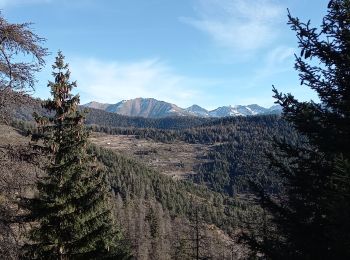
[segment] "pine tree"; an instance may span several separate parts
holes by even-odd
[[[192,216],[190,217],[189,232],[190,232],[188,241],[190,245],[190,257],[197,260],[202,259],[206,259],[210,258],[207,255],[208,243],[207,238],[205,232],[205,227],[203,219],[202,214],[199,207],[196,203],[191,202],[193,210]]]
[[[289,14],[289,26],[296,32],[301,52],[296,58],[295,68],[299,73],[301,84],[311,88],[318,94],[321,103],[309,102],[299,102],[293,95],[280,93],[274,88],[275,97],[277,101],[283,108],[283,116],[302,136],[303,142],[292,144],[287,140],[277,141],[276,146],[276,153],[270,156],[272,167],[279,175],[285,191],[278,198],[269,196],[260,189],[259,194],[262,207],[268,210],[270,214],[268,220],[268,228],[263,236],[258,239],[250,238],[250,244],[272,259],[350,259],[350,125],[350,0],[331,0],[328,5],[328,12],[324,18],[320,30],[311,26],[310,22],[304,23]]]
[[[55,81],[48,84],[50,88],[53,99],[45,102],[42,106],[51,112],[51,117],[34,116],[39,127],[39,135],[32,138],[41,140],[42,148],[48,155],[49,164],[47,168],[47,176],[38,184],[39,196],[30,203],[34,220],[39,224],[32,229],[30,237],[33,243],[26,246],[28,256],[32,259],[122,259],[127,256],[120,243],[121,235],[114,223],[110,203],[110,198],[108,194],[107,179],[103,170],[94,159],[87,152],[87,143],[88,133],[84,128],[84,113],[78,110],[79,96],[72,96],[71,91],[76,86],[76,82],[70,82],[70,72],[60,51],[53,66]]]

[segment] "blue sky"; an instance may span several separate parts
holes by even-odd
[[[311,19],[314,26],[319,26],[325,13],[328,0],[88,0],[0,0],[0,8],[4,17],[11,23],[33,22],[32,27],[37,34],[47,39],[45,45],[52,54],[47,59],[47,66],[37,76],[38,82],[34,96],[45,98],[49,97],[47,82],[51,77],[51,65],[58,50],[62,50],[71,69],[73,79],[77,81],[82,104],[92,100],[102,102],[115,103],[121,100],[139,97],[152,97],[186,107],[197,104],[209,109],[224,105],[251,104],[255,103],[267,107],[273,105],[271,86],[275,85],[280,91],[293,93],[297,98],[304,100],[317,99],[316,95],[306,87],[300,85],[297,73],[294,69],[294,53],[298,53],[296,36],[287,25],[287,7],[296,16],[305,21]]]

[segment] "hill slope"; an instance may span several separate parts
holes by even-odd
[[[232,244],[232,240],[228,235],[239,227],[239,220],[238,216],[242,210],[240,204],[234,199],[212,191],[203,186],[186,181],[173,180],[169,177],[149,168],[142,163],[100,147],[92,146],[89,151],[96,156],[99,162],[103,164],[108,173],[108,179],[114,194],[113,207],[117,216],[117,223],[121,228],[125,237],[125,242],[129,244],[134,256],[141,259],[160,259],[159,257],[154,258],[154,254],[169,259],[175,259],[181,246],[185,245],[187,249],[181,249],[183,254],[190,255],[195,242],[190,239],[194,231],[191,217],[198,213],[201,217],[200,229],[203,235],[201,243],[209,243],[208,247],[203,248],[201,254],[212,259],[230,259],[232,247],[238,252],[235,259],[241,259],[242,246]],[[34,188],[35,174],[42,171],[39,166],[43,162],[38,156],[33,163],[27,162],[31,158],[26,157],[24,162],[10,155],[11,150],[9,145],[16,145],[27,146],[29,139],[10,127],[0,127],[4,134],[0,139],[2,145],[7,145],[0,149],[3,155],[9,153],[9,159],[14,160],[0,166],[0,172],[5,172],[0,177],[0,184],[4,183],[7,187],[1,187],[0,194],[2,201],[11,200],[20,194],[33,194]],[[15,237],[9,239],[15,256],[19,251],[21,240],[23,236],[24,229],[14,231]],[[8,213],[15,206],[11,204],[6,208],[2,208],[7,205],[2,203],[0,208]],[[14,187],[9,194],[4,193],[8,187]],[[30,186],[26,179],[30,177]],[[0,225],[3,231],[3,224],[0,220]],[[223,251],[227,257],[222,258]],[[12,213],[18,215],[18,210]]]

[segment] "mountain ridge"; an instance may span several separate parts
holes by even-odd
[[[83,105],[85,107],[98,109],[126,116],[150,118],[160,118],[178,116],[183,116],[210,117],[216,118],[231,116],[245,116],[271,114],[280,114],[282,110],[279,105],[274,105],[269,108],[267,108],[254,104],[248,105],[222,106],[212,110],[208,110],[200,106],[195,104],[187,108],[182,108],[174,104],[152,98],[134,98],[136,99],[123,100],[114,104],[101,103],[94,101],[92,101]]]

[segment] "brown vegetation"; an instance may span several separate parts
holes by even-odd
[[[111,149],[119,153],[138,160],[161,173],[168,175],[176,179],[182,179],[191,174],[196,174],[196,169],[199,164],[204,162],[203,159],[209,150],[211,146],[200,144],[191,144],[179,141],[172,143],[155,142],[155,141],[137,138],[132,135],[109,135],[101,133],[94,133],[89,140],[96,145]]]
[[[23,235],[27,225],[22,221],[23,211],[19,206],[18,202],[21,197],[32,197],[34,194],[34,185],[38,175],[43,174],[39,167],[37,167],[38,163],[34,158],[32,153],[28,147],[28,143],[29,139],[24,137],[13,128],[5,125],[0,125],[0,208],[0,259],[18,259],[18,255],[19,249],[23,241]]]

